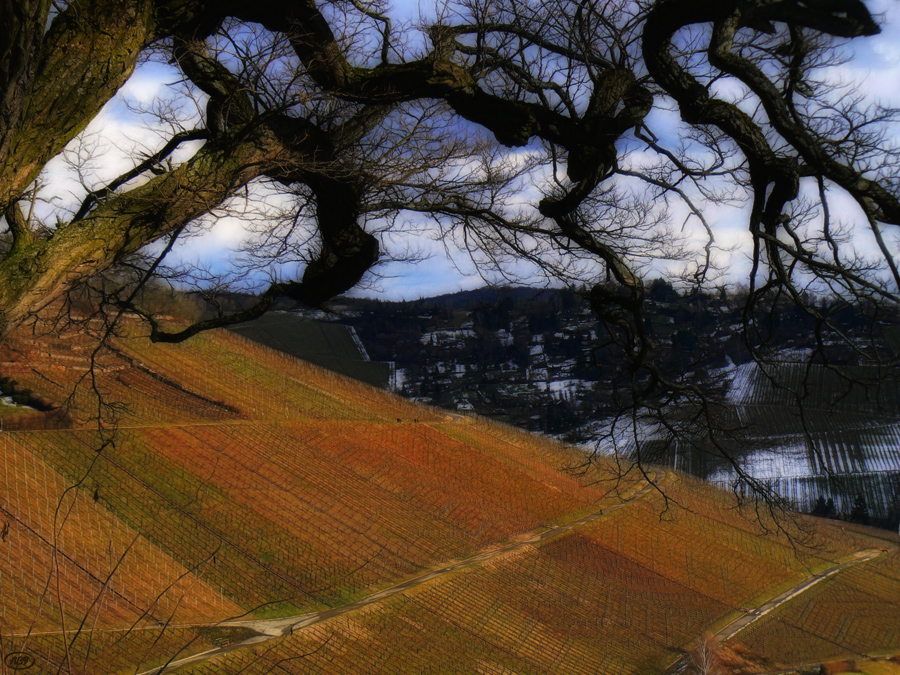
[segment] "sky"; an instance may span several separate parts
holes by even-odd
[[[178,77],[178,72],[166,64],[148,63],[140,66],[135,74],[88,128],[83,137],[72,142],[66,151],[70,163],[89,157],[93,171],[91,188],[131,168],[134,150],[158,147],[169,130],[161,127],[149,128],[128,109],[137,106],[150,106]],[[376,274],[366,278],[355,294],[375,296],[393,300],[412,299],[479,287],[487,281],[502,281],[496,277],[483,277],[465,254],[453,250],[425,234],[413,244],[426,258],[417,262],[388,262],[377,267]],[[849,63],[824,73],[828,78],[853,84],[871,100],[900,106],[900,2],[896,0],[871,0],[866,3],[873,14],[880,17],[881,35],[851,41],[848,47],[853,56]],[[221,218],[175,249],[176,260],[222,268],[233,248],[240,245],[244,235],[244,226],[238,218]],[[749,240],[746,230],[746,211],[737,208],[711,207],[703,211],[714,229],[721,250],[717,255],[730,280],[746,277],[750,264],[745,253]],[[64,158],[58,158],[40,179],[48,186],[42,194],[53,195],[51,206],[59,206],[79,200],[85,189],[78,184]],[[651,126],[658,134],[675,133],[678,123],[677,114],[656,108],[649,118]],[[408,2],[396,4],[394,16],[411,18],[434,12]],[[660,261],[644,272],[647,278],[675,271],[677,267]],[[522,262],[511,270],[524,280],[535,279],[535,270]],[[199,114],[198,107],[189,101],[182,110],[187,124]],[[688,214],[677,206],[672,222],[680,224]],[[858,245],[864,249],[875,245],[863,238]],[[849,214],[855,206],[845,202],[841,207]],[[180,158],[185,159],[194,148],[187,147]]]

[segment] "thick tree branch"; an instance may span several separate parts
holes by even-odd
[[[88,278],[150,242],[212,210],[237,189],[262,172],[284,152],[281,146],[262,136],[237,144],[207,144],[190,160],[176,169],[101,204],[83,219],[60,229],[51,237],[34,240],[30,245],[14,248],[0,264],[0,335],[78,282]]]
[[[143,317],[149,323],[151,331],[149,337],[152,342],[171,343],[180,343],[204,331],[225,327],[253,320],[263,315],[272,305],[281,293],[281,286],[273,283],[251,307],[243,311],[226,314],[220,314],[213,318],[196,322],[185,328],[177,331],[168,331],[162,328],[154,315],[132,304],[128,304],[128,309]]]
[[[201,130],[193,130],[178,133],[169,140],[160,150],[146,158],[132,169],[121,175],[103,187],[88,193],[82,202],[78,210],[72,218],[71,222],[79,221],[86,216],[93,206],[106,196],[110,196],[122,185],[148,171],[152,170],[173,153],[182,143],[199,140],[205,140],[209,138],[208,132]]]
[[[900,200],[875,181],[868,180],[859,171],[833,158],[828,152],[826,147],[795,119],[778,89],[755,64],[735,53],[731,49],[734,30],[742,19],[736,14],[728,31],[716,31],[720,38],[711,42],[709,52],[710,63],[745,83],[759,98],[773,127],[796,149],[804,161],[849,192],[868,211],[866,205],[869,200],[878,206],[872,215],[878,219],[900,226]],[[778,20],[792,20],[797,25],[823,30],[826,25],[832,34],[849,36],[874,34],[879,31],[864,6],[849,0],[841,4],[848,13],[843,19],[829,14],[824,21],[818,12],[796,10],[777,12],[772,9],[766,14]]]
[[[1,0],[0,5],[0,52],[0,166],[4,165],[10,150],[13,134],[19,127],[23,112],[27,105],[51,4],[51,0]]]
[[[6,211],[5,216],[8,225],[13,238],[12,247],[13,250],[26,246],[33,242],[34,238],[34,233],[30,226],[27,218],[21,209],[19,202],[17,201],[12,203]]]
[[[6,208],[10,201],[18,198],[51,158],[57,155],[74,136],[81,132],[113,95],[130,77],[141,51],[153,37],[153,9],[151,0],[87,0],[71,4],[67,11],[56,17],[44,39],[26,107],[20,123],[6,139],[11,150],[0,167],[0,207]]]

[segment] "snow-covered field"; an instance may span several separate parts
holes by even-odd
[[[591,426],[590,435],[598,441],[592,447],[606,454],[630,454],[640,443],[644,460],[663,463],[688,472],[725,487],[733,486],[740,472],[772,486],[780,496],[792,502],[800,510],[809,510],[819,496],[833,499],[838,512],[848,512],[857,494],[863,496],[873,517],[886,517],[892,504],[900,504],[900,411],[890,404],[896,393],[887,384],[888,392],[859,392],[846,386],[843,381],[794,363],[774,364],[764,370],[754,363],[727,368],[731,383],[725,399],[745,427],[737,437],[720,440],[720,446],[735,460],[733,465],[705,437],[672,439],[651,424],[642,424],[637,435],[632,425],[621,422],[614,428],[604,420]],[[790,404],[796,390],[810,392],[802,410]]]

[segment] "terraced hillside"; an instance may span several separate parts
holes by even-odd
[[[0,373],[30,397],[68,406],[65,415],[16,410],[0,436],[0,656],[27,673],[140,673],[171,663],[183,672],[459,673],[659,673],[680,658],[704,631],[722,628],[754,607],[862,550],[873,557],[842,569],[738,633],[731,642],[745,641],[759,663],[790,663],[802,650],[803,660],[877,652],[900,653],[900,557],[895,543],[805,520],[819,548],[799,551],[782,535],[765,535],[725,495],[679,474],[658,470],[647,476],[610,463],[585,468],[579,452],[478,418],[450,416],[288,358],[225,331],[203,335],[184,345],[151,345],[129,325],[100,351],[86,334],[22,336],[2,347]],[[794,629],[791,652],[782,626]]]
[[[900,389],[895,372],[873,366],[846,367],[840,375],[824,367],[786,361],[760,366],[752,362],[736,367],[728,397],[728,407],[723,413],[724,426],[741,430],[732,438],[718,441],[725,451],[747,474],[768,483],[778,495],[794,504],[798,510],[813,511],[819,498],[832,500],[834,512],[848,518],[857,499],[864,499],[869,515],[884,527],[896,530],[900,513]],[[656,459],[726,487],[736,479],[735,466],[712,447],[704,435],[693,438],[658,442],[663,449]]]

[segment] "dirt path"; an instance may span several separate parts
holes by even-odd
[[[239,643],[225,647],[213,649],[174,661],[164,666],[151,669],[136,675],[163,675],[184,666],[200,662],[233,650],[254,645],[284,636],[335,617],[381,602],[391,597],[463,568],[478,566],[509,553],[562,536],[572,530],[584,526],[621,508],[657,488],[656,484],[664,475],[660,472],[648,472],[652,481],[621,496],[621,501],[566,525],[546,527],[521,535],[499,546],[495,545],[479,553],[462,559],[450,561],[441,567],[345,605],[327,610],[277,619],[237,621],[227,621],[215,624],[193,624],[192,627],[239,627],[248,628],[259,633]]]
[[[832,566],[806,579],[756,608],[746,612],[729,623],[714,634],[717,641],[722,642],[729,640],[755,622],[779,607],[795,598],[821,582],[851,566],[866,562],[884,554],[882,549],[867,549],[856,553],[851,559],[842,563],[836,563]],[[664,671],[664,675],[672,675],[683,672],[687,667],[688,658],[686,654]]]

